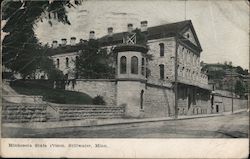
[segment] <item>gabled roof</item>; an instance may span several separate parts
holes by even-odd
[[[187,20],[185,21],[184,21],[173,23],[156,26],[152,27],[148,27],[147,31],[145,32],[147,39],[147,40],[151,40],[164,38],[171,37],[175,37],[178,35],[179,40],[183,43],[187,45],[198,52],[199,54],[202,50],[202,49],[195,31],[192,23],[191,20]],[[128,33],[126,32],[118,32],[120,33],[115,33],[111,35],[113,36],[106,35],[98,39],[100,45],[102,46],[106,46],[115,45],[123,43],[123,37]],[[68,45],[63,47],[62,46],[57,48],[58,49],[53,49],[49,50],[49,55],[64,54],[64,53],[75,52],[79,50],[80,49],[84,48],[84,44],[78,43],[80,44],[76,44],[76,46],[72,46]],[[197,46],[195,45],[183,36],[184,32],[189,29],[190,28],[194,36]]]
[[[174,23],[167,24],[151,27],[149,27],[146,34],[147,34],[147,40],[159,39],[161,38],[172,37],[176,37],[177,33],[180,38],[181,41],[189,45],[193,48],[195,48],[199,50],[197,51],[202,51],[202,49],[197,36],[193,27],[191,20],[185,20],[187,21],[183,21]],[[112,36],[106,35],[100,38],[99,41],[103,46],[108,45],[112,45],[122,43],[123,39],[123,35],[127,33],[125,32],[122,32],[118,33],[114,33]],[[184,37],[181,34],[189,28],[191,29],[193,33],[198,46],[196,46],[190,42]]]

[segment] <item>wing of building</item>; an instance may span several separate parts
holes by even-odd
[[[128,24],[128,30],[124,32],[114,33],[112,27],[107,28],[107,35],[100,38],[95,38],[95,32],[91,30],[89,38],[98,40],[99,44],[103,47],[118,54],[116,61],[116,78],[109,81],[104,79],[101,81],[93,80],[85,85],[80,83],[86,83],[87,79],[76,79],[78,85],[85,88],[75,88],[68,86],[67,89],[81,91],[90,88],[84,86],[93,84],[94,81],[106,83],[109,82],[109,87],[116,93],[104,93],[99,89],[95,91],[91,89],[93,96],[99,93],[112,105],[119,105],[126,104],[132,107],[138,105],[138,109],[131,108],[132,116],[161,116],[171,116],[175,112],[174,107],[174,95],[173,88],[175,82],[178,82],[178,108],[179,114],[198,114],[211,112],[210,94],[211,90],[208,84],[208,77],[201,71],[200,60],[202,49],[192,23],[190,20],[150,27],[147,26],[148,21],[141,21],[141,28],[133,28],[133,24]],[[76,60],[87,42],[82,40],[78,43],[75,42],[76,39],[74,37],[70,39],[70,44],[67,46],[67,39],[62,39],[60,46],[54,40],[51,50],[50,55],[53,59],[57,68],[61,70],[70,79],[75,79],[74,70]],[[138,30],[144,37],[145,43],[141,42],[142,37],[138,36]],[[132,92],[130,96],[123,92]],[[134,86],[134,90],[127,89]],[[125,100],[130,100],[130,103],[126,103]],[[121,81],[127,81],[127,83],[122,83]],[[176,71],[177,77],[174,76]]]

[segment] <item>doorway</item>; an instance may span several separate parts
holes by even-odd
[[[143,98],[144,90],[141,90],[140,97],[140,109],[143,110]]]
[[[219,105],[216,105],[216,113],[220,112],[219,111]]]

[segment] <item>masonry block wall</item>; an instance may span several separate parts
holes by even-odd
[[[173,80],[174,72],[174,58],[173,58],[175,54],[175,39],[173,38],[163,38],[165,39],[149,40],[148,43],[150,49],[148,53],[149,55],[150,53],[153,57],[153,60],[149,61],[148,68],[149,68],[151,72],[151,75],[148,80],[157,81],[160,79],[160,69],[159,65],[161,64],[164,65],[164,79],[162,80]],[[164,56],[161,56],[160,53],[160,44],[163,44],[164,48]]]
[[[196,103],[196,105],[193,105],[192,108],[192,112],[189,114],[210,114],[211,112],[211,101],[209,100],[197,100]]]
[[[214,103],[215,107],[217,104],[221,110],[222,109],[225,112],[231,112],[232,110],[232,99],[231,97],[221,96],[216,95],[215,97],[214,95],[215,105]],[[241,109],[246,109],[247,107],[247,102],[249,101],[237,98],[233,98],[233,107],[234,111]]]
[[[123,117],[125,112],[125,108],[121,106],[122,107],[117,107],[102,105],[62,105],[58,106],[59,115],[59,119],[60,121],[73,120],[92,119],[98,119],[119,118]]]
[[[24,104],[18,103],[20,104],[14,103],[3,103],[2,112],[2,121],[5,122],[13,123],[30,122],[45,122],[46,120],[46,107],[48,107],[44,104],[34,104],[22,103]]]
[[[141,83],[140,81],[118,81],[117,86],[117,105],[120,106],[126,106],[126,116],[133,117],[138,117],[140,116],[140,112],[142,108],[141,104],[145,98],[141,96],[141,95],[143,91],[143,95],[145,91],[145,83]]]
[[[211,104],[210,100],[196,100],[196,104],[195,105],[191,104],[189,110],[188,107],[188,99],[186,98],[184,99],[178,99],[178,114],[181,115],[189,115],[206,114],[210,114],[211,112]]]
[[[78,79],[75,81],[75,85],[72,81],[67,85],[66,85],[65,89],[68,90],[82,92],[87,94],[94,98],[95,96],[99,95],[103,97],[106,103],[106,105],[112,106],[116,106],[116,83],[114,80],[104,79]]]
[[[143,105],[143,115],[146,117],[162,117],[173,116],[174,114],[174,94],[172,90],[168,88],[162,88],[154,86],[147,86],[147,88],[145,92],[145,99]]]

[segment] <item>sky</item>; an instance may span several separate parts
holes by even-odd
[[[52,27],[45,21],[37,23],[37,27],[35,29],[36,34],[41,43],[50,43],[54,40],[58,40],[59,44],[62,38],[67,38],[69,42],[70,37],[76,37],[78,42],[80,38],[84,39],[88,39],[89,33],[90,30],[94,30],[97,38],[107,34],[107,27],[113,27],[115,32],[125,31],[128,23],[133,23],[134,27],[140,27],[140,21],[147,20],[149,27],[186,20],[191,20],[200,42],[203,49],[200,59],[206,63],[224,63],[224,61],[232,61],[233,65],[241,66],[247,70],[249,67],[249,5],[246,1],[236,0],[229,1],[225,0],[216,1],[210,0],[191,0],[184,1],[182,0],[138,0],[134,1],[128,0],[92,0],[90,1],[84,1],[82,5],[75,8],[68,9],[68,14],[71,25],[66,25],[53,21]]]

